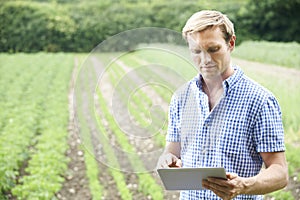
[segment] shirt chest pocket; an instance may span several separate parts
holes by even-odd
[[[247,126],[245,122],[236,120],[231,120],[224,123],[224,126],[220,140],[220,150],[221,150],[223,154],[231,154],[231,156],[236,155],[240,155],[242,152],[246,147]]]

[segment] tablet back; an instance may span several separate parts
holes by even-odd
[[[216,177],[226,179],[226,173],[224,168],[167,168],[163,169],[159,169],[157,170],[166,190],[202,190],[202,180],[207,178],[208,177]]]

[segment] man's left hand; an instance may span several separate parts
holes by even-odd
[[[236,174],[232,173],[227,173],[226,176],[227,176],[227,180],[222,179],[218,178],[206,178],[208,179],[202,181],[202,185],[203,187],[212,191],[218,196],[224,200],[228,200],[232,199],[243,192],[244,186],[244,179]]]

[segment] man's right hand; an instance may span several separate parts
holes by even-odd
[[[168,153],[161,155],[158,161],[157,165],[157,169],[162,168],[168,168],[175,167],[179,168],[183,166],[182,165],[181,159],[180,159],[171,153]]]

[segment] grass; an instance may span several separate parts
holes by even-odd
[[[274,42],[260,41],[247,41],[238,46],[237,46],[233,54],[235,56],[243,59],[255,61],[263,63],[267,63],[292,68],[300,69],[300,44],[295,42],[285,43]]]

